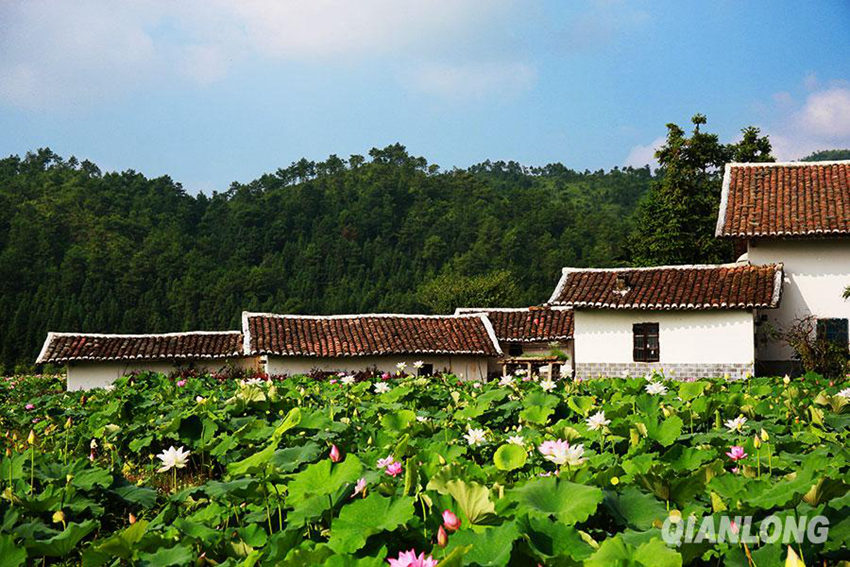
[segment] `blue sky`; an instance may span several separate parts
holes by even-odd
[[[439,0],[418,3],[384,0],[275,2],[268,0],[107,1],[49,2],[12,0],[0,4],[0,154],[9,156],[47,145],[62,155],[90,159],[106,170],[134,169],[150,176],[169,174],[191,192],[225,190],[232,181],[248,181],[303,157],[320,160],[333,153],[343,157],[397,142],[445,168],[504,158],[535,166],[557,161],[580,170],[647,163],[670,121],[685,125],[696,111],[708,115],[708,128],[730,141],[742,127],[753,123],[771,135],[779,159],[796,159],[816,149],[850,147],[850,3],[842,0],[831,2],[534,2]]]

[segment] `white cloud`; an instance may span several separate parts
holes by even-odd
[[[655,153],[666,141],[666,137],[658,137],[648,144],[634,146],[629,153],[625,160],[625,166],[642,167],[648,164],[653,168],[658,168],[658,163],[655,157]]]
[[[536,80],[536,72],[534,68],[524,63],[511,62],[479,63],[465,64],[432,64],[421,67],[410,79],[411,84],[416,90],[448,99],[479,99],[492,93],[497,93],[500,98],[511,98],[532,88]]]
[[[293,0],[285,1],[263,0],[139,0],[131,3],[114,0],[82,0],[75,2],[52,0],[0,2],[0,101],[35,109],[63,103],[89,103],[158,82],[171,83],[176,80],[206,85],[224,78],[231,69],[250,57],[328,65],[359,64],[368,59],[410,67],[415,60],[432,66],[461,54],[471,61],[476,57],[463,52],[497,20],[506,18],[513,8],[511,0],[430,0],[426,2],[398,2],[394,0]],[[478,76],[477,84],[501,87],[501,81]]]
[[[802,104],[798,103],[787,93],[777,93],[782,96],[774,95],[773,115],[763,128],[769,135],[774,149],[773,154],[780,160],[796,160],[806,156],[815,151],[827,149],[850,148],[850,87],[843,82],[834,82],[832,85],[809,93]],[[805,81],[806,88],[810,87],[814,82],[809,75]]]

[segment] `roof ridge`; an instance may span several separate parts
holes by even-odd
[[[730,162],[725,165],[728,167],[787,167],[810,166],[812,167],[826,165],[850,165],[850,159],[846,160],[836,160],[814,161],[794,161],[772,162]]]

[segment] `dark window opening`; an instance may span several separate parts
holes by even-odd
[[[633,325],[633,358],[635,362],[658,362],[660,350],[659,345],[659,323],[640,323]]]
[[[433,375],[433,364],[424,364],[419,368],[419,371],[418,375],[421,376],[429,376]]]
[[[848,331],[848,319],[844,318],[826,318],[817,320],[817,340],[825,340],[838,346],[843,349],[847,350],[848,346],[850,333]]]
[[[509,356],[514,357],[521,356],[523,353],[523,348],[522,344],[518,343],[510,343],[508,346],[508,352]]]

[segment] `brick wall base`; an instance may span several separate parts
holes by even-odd
[[[732,379],[737,379],[748,373],[753,374],[753,365],[749,363],[678,363],[674,364],[648,363],[577,363],[575,365],[575,376],[584,379],[603,377],[641,377],[654,370],[663,371],[666,378],[680,380],[684,379],[721,378],[728,374]]]

